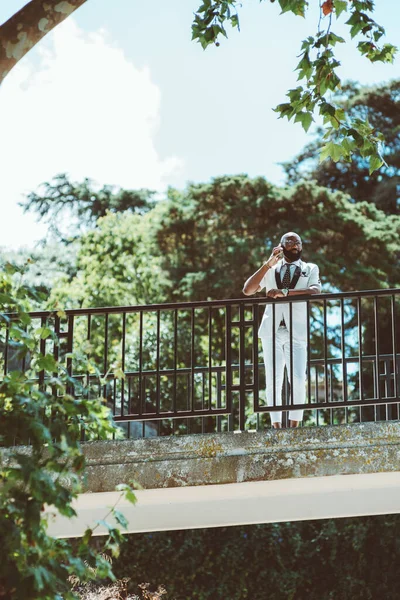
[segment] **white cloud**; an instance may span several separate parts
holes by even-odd
[[[162,159],[158,156],[153,139],[159,126],[160,91],[152,81],[148,68],[138,69],[125,56],[121,49],[110,43],[105,32],[88,33],[81,31],[70,17],[61,25],[13,70],[0,88],[0,202],[2,221],[0,245],[18,245],[31,242],[42,235],[44,227],[36,225],[32,216],[23,216],[17,205],[23,193],[36,189],[40,183],[51,180],[56,173],[67,172],[74,181],[89,177],[101,184],[108,183],[127,188],[145,187],[160,190],[167,185],[169,176],[182,167],[182,161],[173,156]]]

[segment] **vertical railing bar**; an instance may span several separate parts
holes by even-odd
[[[202,372],[201,374],[202,380],[202,401],[201,406],[203,410],[205,407],[205,384],[206,376],[205,378],[206,373]],[[201,417],[201,432],[204,433],[205,433],[205,417]]]
[[[397,359],[397,341],[396,337],[397,333],[396,320],[396,314],[395,295],[392,295],[391,298],[392,335],[393,364],[394,382],[394,398],[398,398],[398,380]]]
[[[384,397],[387,398],[389,397],[391,390],[391,374],[390,363],[391,359],[385,358],[384,361],[384,388],[385,392]]]
[[[8,374],[7,373],[8,365],[8,359],[9,341],[9,337],[10,331],[11,321],[5,323],[6,327],[5,343],[4,356],[4,375]]]
[[[217,408],[221,408],[222,406],[222,398],[221,394],[222,380],[221,372],[217,370],[216,375],[216,382],[217,390],[216,388],[217,396]],[[222,430],[222,417],[218,415],[217,418],[217,432],[221,432]]]
[[[70,356],[67,356],[66,364],[66,368],[68,376],[72,379],[72,358],[73,346],[74,324],[74,315],[68,315],[68,320],[67,346],[66,353]],[[72,394],[72,386],[69,381],[66,389],[67,394]]]
[[[376,382],[377,378],[376,369],[376,362],[375,359],[372,365],[373,369],[373,383],[374,397],[376,397],[376,386],[377,386]]]
[[[127,408],[128,414],[132,414],[131,398],[132,392],[132,387],[133,379],[130,377],[129,376],[127,380],[128,386],[128,391],[127,389],[128,395],[128,406]]]
[[[178,329],[178,312],[176,308],[174,311],[174,346],[173,379],[173,394],[172,411],[175,416],[177,412],[177,349],[178,343],[177,345]]]
[[[186,410],[190,410],[190,406],[192,394],[191,385],[191,375],[192,377],[191,371],[189,374],[188,372],[186,376],[187,380],[187,384],[186,387],[187,391],[186,406]]]
[[[277,403],[276,392],[276,387],[275,383],[276,379],[276,306],[275,301],[272,305],[272,348],[273,370],[272,368],[273,374],[273,380],[272,384],[273,390],[273,407],[275,408]],[[267,377],[267,372],[266,375]]]
[[[245,336],[244,313],[244,304],[240,304],[239,307],[239,431],[245,431],[245,407],[246,403],[245,384]]]
[[[40,353],[42,357],[44,357],[46,353],[46,339],[41,336],[40,339]],[[44,392],[44,383],[45,373],[42,369],[39,373],[39,389]],[[45,317],[41,317],[41,327],[43,330],[46,326],[47,324],[47,320]]]
[[[327,302],[325,299],[323,302],[324,319],[323,317],[324,329],[324,373],[325,395],[325,402],[328,403],[328,379],[327,356],[328,352],[327,333]]]
[[[143,376],[143,313],[144,312],[140,311],[139,316],[139,391],[139,405],[138,407],[139,415],[143,415],[144,411],[144,406],[145,376]],[[143,435],[144,438],[144,432]]]
[[[209,403],[208,408],[211,412],[212,404],[212,309],[209,305],[208,310],[208,391],[209,389],[208,396]]]
[[[257,411],[259,407],[259,383],[258,350],[258,333],[259,311],[259,305],[254,303],[253,308],[253,347],[252,352],[253,374],[253,382],[254,386],[253,397],[253,410]]]
[[[288,404],[289,396],[289,379],[288,370],[287,367],[284,376],[284,384],[283,386],[284,390],[283,397],[284,401],[283,403],[283,407],[290,405]],[[289,412],[283,409],[282,414],[282,426],[284,427],[288,427],[289,425],[288,420]]]
[[[191,359],[190,382],[190,410],[193,414],[195,411],[195,379],[194,375],[195,361],[195,310],[193,307],[191,310]]]
[[[90,379],[89,364],[91,356],[90,348],[91,334],[91,316],[89,313],[87,316],[87,337],[86,337],[88,344],[87,360],[88,362],[88,369],[86,373],[87,388],[88,398],[90,394]]]
[[[146,413],[147,413],[147,399],[146,395],[147,383],[147,377],[144,373],[142,378],[143,380],[143,412],[141,413],[142,415]],[[145,423],[147,422],[143,421],[144,424],[147,424]]]
[[[293,307],[292,302],[289,301],[289,320],[290,328],[289,326],[290,332],[289,331],[290,339],[290,345],[289,343],[290,349],[290,401],[289,403],[292,408],[294,405],[294,387],[293,374],[294,370],[293,365]],[[288,419],[288,413],[287,416]]]
[[[232,416],[233,407],[231,386],[232,384],[231,361],[231,305],[227,305],[225,312],[225,329],[226,333],[225,342],[225,357],[226,379],[225,393],[226,395],[226,409]]]
[[[346,404],[348,400],[347,395],[347,367],[345,358],[346,358],[345,336],[344,313],[344,299],[342,298],[340,299],[341,321],[341,337],[342,369],[342,390],[343,402]]]
[[[378,298],[376,295],[374,298],[374,315],[375,337],[375,349],[376,371],[376,398],[381,399],[380,384],[380,367],[379,360],[380,362],[379,347],[379,333],[378,310]]]
[[[307,303],[307,360],[307,384],[308,382],[307,388],[308,404],[311,404],[311,354],[310,347],[311,343],[310,336],[311,338],[310,327],[310,322],[311,314],[310,305],[310,301],[308,298]],[[317,421],[318,419],[318,410],[317,412]]]
[[[105,324],[104,347],[104,358],[103,371],[103,375],[106,380],[106,383],[104,384],[103,393],[104,398],[108,397],[107,396],[107,382],[108,378],[106,378],[107,371],[108,365],[108,329],[109,313],[105,313]]]
[[[161,311],[157,309],[157,319],[156,342],[156,414],[159,415],[160,411],[160,321]],[[159,420],[158,423],[159,425]]]
[[[90,396],[90,380],[89,363],[91,355],[90,350],[91,326],[91,316],[89,313],[87,316],[87,335],[86,339],[88,344],[87,353],[87,359],[86,382],[86,396],[89,400]],[[86,438],[86,433],[84,423],[82,423],[81,428],[80,440],[83,442]],[[55,330],[59,335],[60,329],[60,318],[56,315],[55,326]],[[57,352],[57,361],[58,359],[58,350]]]
[[[54,332],[53,345],[53,357],[58,366],[59,356],[59,327],[60,319],[57,314],[54,318],[54,329],[53,334]],[[53,396],[57,396],[58,394],[56,385],[54,385],[52,390]],[[22,369],[25,370],[25,357],[24,357]],[[58,373],[54,372],[53,374],[55,378],[58,377]]]
[[[116,405],[117,387],[117,380],[114,376],[112,388],[113,390],[113,416],[116,416]],[[115,441],[115,432],[113,432],[113,438]]]
[[[124,375],[125,373],[125,356],[126,334],[126,313],[124,312],[122,316],[122,346],[121,350],[122,354],[121,361],[121,370]],[[121,414],[123,417],[125,406],[124,408],[125,398],[125,377],[122,377],[121,382]]]
[[[364,400],[363,385],[363,376],[362,369],[363,371],[362,356],[362,334],[361,311],[361,298],[358,296],[357,301],[358,335],[359,359],[359,391],[360,401]],[[360,421],[361,419],[361,409],[360,411]]]

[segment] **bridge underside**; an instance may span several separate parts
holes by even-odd
[[[269,481],[176,488],[142,490],[137,492],[138,504],[133,506],[124,500],[118,504],[118,509],[123,512],[129,523],[126,533],[130,533],[228,526],[286,521],[307,520],[398,513],[400,509],[400,478],[398,473],[377,473],[379,474],[335,476],[290,480]],[[49,532],[55,537],[80,537],[88,526],[92,528],[107,514],[109,508],[115,504],[120,495],[117,491],[93,494],[83,494],[77,499],[75,506],[78,516],[70,520],[59,516],[51,519]],[[100,527],[95,532],[98,536],[108,533],[104,527]]]
[[[144,489],[137,491],[138,502],[134,507],[121,500],[119,508],[129,520],[128,533],[300,520],[396,513],[400,512],[400,422],[381,422],[332,427],[321,427],[253,432],[182,436],[120,441],[94,442],[83,444],[87,461],[86,490],[76,501],[77,518],[68,520],[56,515],[50,519],[50,534],[61,537],[81,536],[85,529],[104,517],[119,495],[114,491],[117,484],[137,481]],[[103,534],[104,530],[97,528],[96,533]]]

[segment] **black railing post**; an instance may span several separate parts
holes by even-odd
[[[346,357],[345,334],[344,311],[344,300],[342,297],[340,300],[341,324],[341,344],[342,366],[342,392],[343,402],[347,404],[347,376]]]
[[[253,308],[253,320],[252,343],[252,352],[253,374],[253,383],[254,387],[253,396],[253,401],[254,411],[257,412],[259,405],[259,369],[258,364],[259,360],[258,339],[259,315],[259,305],[254,303]]]
[[[398,384],[397,343],[396,310],[396,299],[395,295],[391,295],[391,310],[392,332],[392,341],[393,363],[393,397],[398,397],[399,391]],[[390,406],[390,418],[392,417],[391,412],[392,406]],[[398,413],[399,411],[399,404],[398,406]]]
[[[239,307],[239,430],[244,432],[246,417],[245,413],[246,405],[246,384],[245,361],[245,331],[244,304],[240,304]]]
[[[225,379],[226,383],[225,387],[226,401],[226,409],[229,415],[230,422],[229,423],[229,429],[233,428],[233,412],[232,389],[232,368],[231,359],[232,355],[231,348],[231,306],[230,304],[226,306],[225,313]]]

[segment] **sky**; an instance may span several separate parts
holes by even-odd
[[[318,20],[316,5],[304,19],[290,14],[280,15],[278,3],[244,0],[239,12],[241,32],[232,31],[228,39],[204,51],[199,44],[191,41],[191,22],[201,0],[88,0],[80,9],[43,39],[11,72],[0,87],[0,205],[3,225],[0,246],[11,248],[30,247],[46,233],[46,227],[32,215],[25,215],[18,204],[30,192],[59,173],[66,172],[74,182],[89,176],[97,185],[110,184],[132,189],[144,187],[163,192],[169,186],[183,188],[189,181],[200,182],[223,174],[246,173],[251,176],[264,176],[273,183],[283,184],[283,172],[278,163],[291,159],[312,137],[312,129],[306,135],[300,126],[278,118],[272,109],[285,99],[286,90],[296,85],[297,76],[294,72],[302,39],[315,33]],[[340,78],[357,80],[364,84],[374,84],[400,77],[400,58],[392,65],[372,64],[358,55],[355,41],[338,48]],[[397,43],[400,17],[399,0],[379,0],[374,19],[386,28],[386,41]],[[25,4],[26,0],[3,0],[0,5],[0,24]],[[335,33],[347,35],[341,19],[332,29]]]

